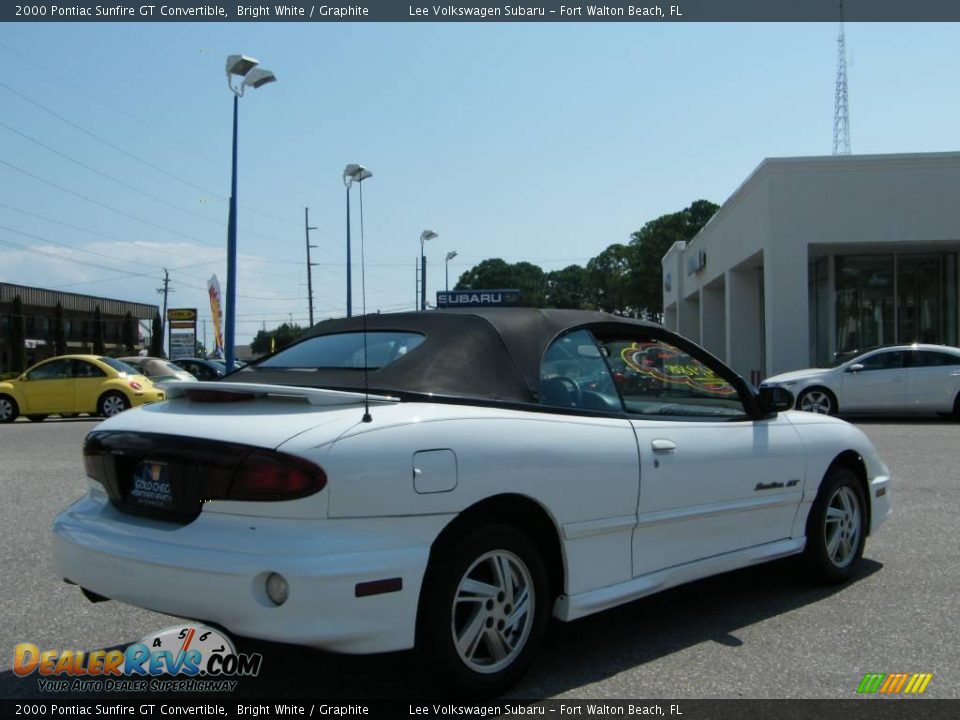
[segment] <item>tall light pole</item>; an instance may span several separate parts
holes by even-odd
[[[446,254],[445,260],[445,282],[446,290],[449,291],[449,261],[454,258],[458,255],[457,251],[451,251]]]
[[[373,173],[363,166],[358,164],[348,164],[345,168],[343,174],[343,180],[346,190],[346,313],[347,317],[352,317],[352,280],[351,257],[350,189],[353,182],[360,182],[371,177]]]
[[[431,230],[424,230],[421,234],[420,238],[421,246],[421,274],[420,272],[421,282],[420,309],[422,311],[426,310],[426,260],[424,252],[424,246],[425,242],[437,238],[438,234]]]
[[[227,275],[227,287],[225,309],[225,328],[224,339],[226,372],[232,372],[234,363],[236,300],[237,209],[237,156],[238,134],[238,101],[247,87],[256,89],[277,79],[271,71],[255,67],[259,64],[256,59],[242,55],[229,55],[226,61],[226,73],[228,85],[234,96],[233,103],[232,164],[231,191],[228,220]],[[235,86],[233,76],[241,79]]]

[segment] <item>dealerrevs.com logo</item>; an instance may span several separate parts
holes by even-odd
[[[15,646],[13,672],[21,678],[38,675],[38,689],[43,692],[228,692],[236,689],[237,677],[254,677],[258,675],[262,662],[262,655],[237,653],[231,640],[221,631],[198,625],[187,625],[167,628],[147,636],[123,650],[42,650],[34,643],[21,643]]]
[[[933,673],[914,673],[900,672],[898,673],[867,673],[861,681],[856,691],[859,694],[904,695],[916,695],[923,694],[933,677]]]

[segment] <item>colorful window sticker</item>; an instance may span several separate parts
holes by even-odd
[[[680,350],[659,342],[635,343],[621,351],[621,358],[631,369],[661,382],[673,385],[682,385],[710,395],[735,396],[737,391],[726,381],[700,362]]]

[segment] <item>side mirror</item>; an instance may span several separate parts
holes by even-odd
[[[846,372],[857,373],[864,369],[864,365],[859,363],[855,363],[847,368]]]
[[[788,390],[782,387],[776,386],[765,386],[760,388],[758,397],[760,405],[764,415],[774,414],[778,412],[792,409],[794,405],[794,395]]]

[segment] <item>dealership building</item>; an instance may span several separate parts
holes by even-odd
[[[91,353],[95,342],[95,321],[99,310],[102,339],[106,353],[115,354],[124,352],[124,335],[136,337],[135,350],[143,347],[139,329],[140,323],[149,323],[160,313],[159,306],[0,282],[0,372],[10,371],[14,365],[14,323],[18,321],[13,312],[15,298],[20,298],[27,366],[54,355],[58,303],[62,311],[65,346],[66,353]],[[125,331],[125,324],[132,324]]]
[[[958,343],[957,255],[960,250],[960,153],[936,153],[765,159],[690,242],[676,242],[662,259],[664,324],[699,343],[754,383],[765,376],[828,362],[837,352],[891,343],[927,342],[954,345]]]

